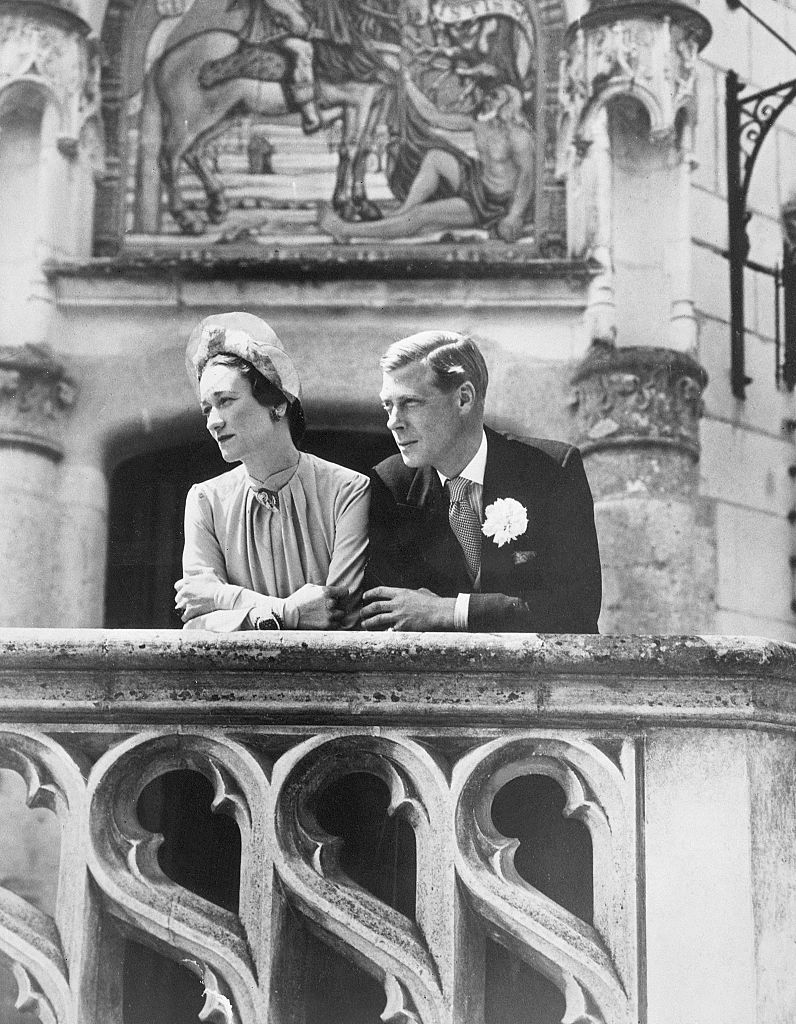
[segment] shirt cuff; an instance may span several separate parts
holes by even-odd
[[[454,610],[454,629],[457,631],[468,631],[470,593],[459,593],[456,599]]]

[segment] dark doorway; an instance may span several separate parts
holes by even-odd
[[[174,582],[182,575],[183,519],[185,497],[193,484],[220,474],[230,467],[222,459],[215,443],[206,435],[195,443],[158,450],[126,461],[117,468],[111,482],[108,563],[106,583],[105,626],[109,628],[181,628],[181,622],[174,609]],[[396,451],[391,437],[386,431],[362,432],[335,430],[316,431],[308,430],[302,449],[318,456],[362,472]]]

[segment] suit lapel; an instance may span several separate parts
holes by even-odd
[[[424,467],[416,473],[407,493],[406,507],[417,512],[417,556],[426,566],[430,589],[443,589],[450,593],[470,590],[471,586],[463,551],[450,528],[448,516],[448,501],[436,471],[430,467]]]
[[[487,431],[488,446],[483,491],[483,504],[485,516],[488,507],[499,498],[515,497],[520,500],[519,496],[514,492],[511,468],[501,456],[499,440],[493,432]],[[491,537],[484,536],[482,542],[481,567],[481,591],[490,592],[495,589],[494,582],[505,578],[513,569],[513,553],[511,543],[499,548]]]
[[[483,592],[502,592],[502,588],[509,587],[506,592],[512,592],[510,581],[526,575],[530,560],[536,563],[543,553],[539,546],[544,544],[540,531],[545,520],[546,493],[542,480],[527,471],[520,472],[513,452],[503,437],[487,428],[488,449],[483,491],[484,511],[499,498],[515,498],[525,509],[528,516],[528,528],[521,536],[499,548],[492,538],[484,537],[482,548],[481,575],[481,588]],[[516,561],[519,553],[524,557],[522,562]]]

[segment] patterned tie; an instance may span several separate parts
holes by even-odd
[[[446,484],[450,496],[449,517],[450,525],[465,555],[469,574],[474,582],[480,570],[482,536],[480,519],[471,501],[471,481],[459,476],[448,480]]]

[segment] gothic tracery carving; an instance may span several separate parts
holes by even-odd
[[[525,739],[497,740],[469,754],[457,769],[453,790],[457,795],[457,872],[475,909],[505,945],[551,978],[563,992],[567,1003],[566,1019],[584,1024],[609,1024],[634,1020],[634,1006],[627,994],[633,989],[634,969],[631,946],[622,937],[633,924],[633,908],[614,901],[611,894],[625,887],[619,879],[633,861],[632,802],[621,771],[592,745],[568,742],[557,738],[529,736]],[[565,816],[579,817],[587,824],[592,837],[595,877],[612,878],[612,884],[595,888],[595,923],[599,930],[579,919],[527,883],[513,867],[517,842],[500,835],[491,818],[492,799],[505,783],[524,774],[547,774],[558,782],[566,794]]]
[[[85,787],[78,768],[67,752],[47,737],[28,730],[3,730],[0,734],[0,767],[18,772],[27,783],[27,806],[44,806],[54,811],[60,822],[62,831],[58,893],[54,919],[10,891],[0,888],[0,947],[11,959],[18,988],[17,1007],[33,1010],[43,1024],[79,1024],[80,991],[77,984],[85,958],[84,925],[86,910],[85,864],[81,847],[81,834],[85,809]]]
[[[376,736],[356,732],[314,736],[298,742],[272,764],[236,739],[215,731],[142,733],[113,745],[96,762],[85,784],[73,761],[51,740],[31,733],[3,733],[0,762],[26,777],[31,800],[56,806],[64,824],[61,888],[56,922],[0,889],[0,948],[14,959],[22,1004],[36,1012],[42,1024],[102,1024],[115,1019],[88,991],[109,966],[96,946],[104,917],[186,964],[204,983],[203,1019],[222,1024],[266,1024],[272,995],[271,968],[283,938],[273,909],[283,897],[321,940],[346,953],[382,983],[384,994],[383,1020],[397,1024],[452,1024],[460,1020],[461,986],[478,983],[471,968],[456,964],[463,944],[462,892],[487,933],[554,980],[566,997],[567,1019],[582,1024],[617,1024],[634,1020],[635,966],[634,763],[632,742],[616,738],[611,758],[588,740],[545,731],[498,739],[483,737],[447,771],[430,748],[386,729]],[[178,767],[200,772],[214,785],[214,807],[235,818],[241,833],[240,913],[227,912],[180,887],[163,874],[156,855],[161,838],[140,826],[136,810],[139,794],[151,780]],[[512,868],[513,844],[495,830],[489,809],[496,794],[507,782],[524,774],[548,774],[566,795],[565,815],[583,819],[593,839],[595,888],[594,925],[584,923],[524,882]],[[319,827],[311,806],[330,781],[352,772],[376,774],[390,790],[389,814],[404,816],[416,834],[417,890],[415,921],[396,912],[346,877],[337,858],[336,841]]]
[[[36,16],[12,11],[0,13],[0,91],[17,82],[28,82],[40,86],[56,102],[59,113],[59,151],[73,159],[79,150],[81,135],[88,123],[101,121],[100,72],[100,52],[95,40],[87,38],[88,26],[76,15],[42,5]],[[96,140],[101,146],[101,135],[97,132]]]
[[[639,100],[649,112],[651,138],[664,139],[674,135],[679,111],[686,110],[694,117],[697,55],[710,37],[709,25],[704,17],[675,3],[668,5],[671,13],[649,15],[630,5],[625,12],[620,6],[607,10],[594,10],[571,26],[567,34],[566,48],[561,55],[559,91],[559,173],[565,174],[563,154],[571,147],[578,148],[590,140],[590,123],[600,106],[616,96],[625,95]]]

